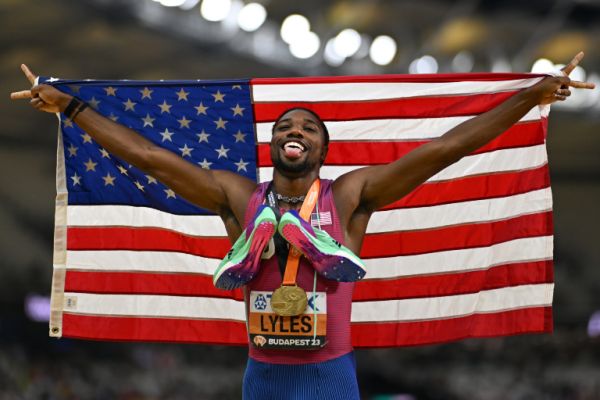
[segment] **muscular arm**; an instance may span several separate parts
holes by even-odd
[[[359,249],[369,219],[372,212],[401,198],[432,176],[494,139],[523,117],[530,109],[539,104],[549,104],[558,100],[565,100],[570,94],[569,87],[593,89],[594,84],[572,81],[566,76],[548,77],[531,87],[521,91],[493,109],[457,126],[442,136],[414,150],[405,156],[389,164],[364,168],[344,175],[334,183],[335,199],[344,199],[336,202],[342,224],[345,228],[346,243],[350,248]],[[584,55],[580,52],[563,71],[567,74],[571,72]]]
[[[176,193],[199,206],[216,212],[223,218],[231,235],[235,236],[242,221],[247,203],[257,183],[229,171],[215,171],[202,169],[171,152],[156,145],[136,132],[102,116],[89,107],[77,115],[74,121],[103,147],[111,153],[151,175],[175,191]],[[47,85],[38,85],[27,91],[13,93],[12,98],[31,98],[32,105],[39,110],[50,112],[63,112],[71,100],[71,96]],[[25,66],[24,71],[30,80],[35,78]]]

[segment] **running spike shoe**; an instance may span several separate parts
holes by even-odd
[[[327,232],[313,227],[308,223],[302,219],[296,210],[290,210],[281,217],[278,227],[279,233],[294,247],[306,257],[320,275],[327,279],[345,282],[352,282],[357,281],[363,278],[366,272],[364,264],[360,258],[355,255],[352,251],[342,245],[330,236]]]
[[[276,231],[277,221],[276,217],[272,209],[266,205],[261,205],[257,211],[254,218],[237,240],[224,258],[220,263],[213,276],[213,282],[216,287],[220,289],[230,290],[242,286],[254,278],[258,270],[262,253],[266,246],[270,241]]]

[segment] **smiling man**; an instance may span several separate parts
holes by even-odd
[[[363,276],[361,261],[354,255],[359,253],[369,219],[374,211],[399,199],[438,172],[494,139],[536,106],[564,100],[571,94],[570,88],[594,88],[590,83],[572,81],[567,77],[584,56],[581,52],[564,68],[561,76],[549,77],[511,97],[495,108],[455,127],[439,138],[421,146],[390,164],[373,166],[352,171],[333,181],[319,179],[319,171],[327,155],[329,135],[320,117],[309,110],[298,108],[286,111],[275,121],[270,148],[274,168],[273,181],[260,184],[228,171],[205,170],[154,144],[133,131],[100,115],[79,100],[48,85],[41,85],[10,95],[14,99],[29,98],[34,109],[53,113],[61,112],[74,121],[105,149],[160,180],[184,198],[219,215],[234,246],[220,267],[222,277],[253,267],[253,272],[244,276],[230,275],[229,285],[244,285],[250,342],[249,359],[243,390],[245,399],[359,399],[350,333],[351,299],[355,280]],[[36,77],[26,66],[21,67],[32,85]],[[274,235],[275,253],[263,250]],[[289,250],[287,242],[304,254]],[[314,221],[310,220],[313,209],[318,217]]]

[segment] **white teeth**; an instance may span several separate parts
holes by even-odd
[[[287,148],[296,148],[301,150],[302,151],[306,150],[305,149],[303,145],[297,142],[289,142],[284,145],[284,149]]]

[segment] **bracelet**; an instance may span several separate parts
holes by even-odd
[[[74,113],[83,103],[77,97],[73,97],[63,112],[64,115],[68,118],[72,120],[72,117]]]
[[[70,116],[71,121],[75,121],[74,120],[77,115],[88,107],[88,104],[81,102],[80,106],[76,109],[74,113]]]

